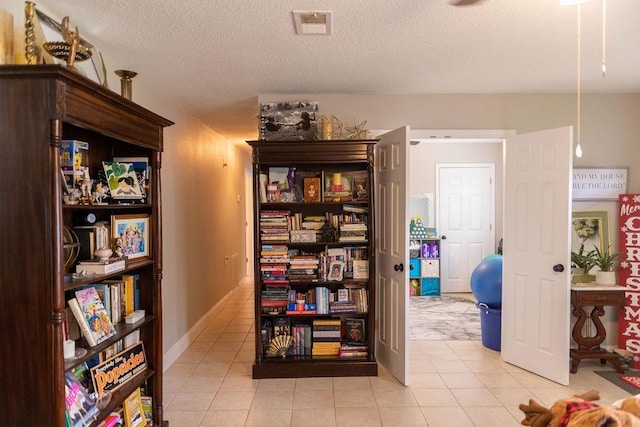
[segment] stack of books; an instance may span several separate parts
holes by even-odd
[[[76,274],[92,273],[95,274],[108,274],[126,269],[126,260],[123,258],[111,258],[105,261],[94,260],[80,261],[76,266]]]
[[[339,223],[339,242],[358,241],[367,241],[367,227],[366,223],[362,222],[351,222],[347,223]]]
[[[274,285],[287,286],[289,282],[287,278],[287,266],[290,261],[288,253],[288,249],[286,245],[262,245],[260,262],[261,278],[265,285]]]
[[[285,285],[281,286],[276,284],[271,285],[265,286],[265,289],[261,293],[261,304],[262,312],[271,314],[278,313],[285,313],[289,299],[289,287]]]
[[[312,356],[337,356],[340,350],[341,336],[341,323],[340,319],[313,319],[313,337]]]
[[[329,313],[332,314],[355,313],[357,312],[356,305],[354,301],[346,300],[348,301],[333,301],[329,302]]]
[[[289,221],[290,211],[286,211],[260,211],[260,236],[262,241],[280,241],[289,242]]]
[[[306,255],[295,255],[290,262],[288,274],[289,280],[296,281],[318,281],[318,272],[319,260],[315,254],[308,254]]]

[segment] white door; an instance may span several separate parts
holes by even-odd
[[[569,385],[570,305],[570,238],[571,204],[572,128],[567,127],[514,136],[507,139],[505,168],[503,285],[501,350],[504,360],[564,385]]]
[[[380,141],[376,144],[375,155],[375,179],[376,265],[376,282],[375,286],[376,298],[376,358],[387,370],[403,384],[408,385],[408,272],[408,229],[406,214],[408,208],[407,185],[409,173],[408,167],[409,127],[403,127],[380,136]]]
[[[441,293],[470,292],[470,275],[483,258],[495,252],[495,166],[491,164],[436,164],[436,186],[438,190],[436,201],[439,212],[437,224],[441,237],[440,245]]]

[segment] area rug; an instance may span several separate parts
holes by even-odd
[[[465,296],[454,296],[443,295],[439,296],[410,296],[409,311],[409,340],[457,340],[478,341],[482,340],[480,322],[480,311],[476,306],[474,301]]]
[[[617,386],[634,395],[640,393],[640,371],[630,370],[623,374],[613,371],[593,371],[597,374],[606,379]]]

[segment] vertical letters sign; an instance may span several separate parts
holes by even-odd
[[[634,354],[633,368],[640,368],[640,194],[620,194],[619,199],[619,250],[620,254],[619,285],[629,288],[625,293],[625,308],[619,311],[619,347]]]

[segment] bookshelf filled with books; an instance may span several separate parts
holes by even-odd
[[[375,286],[373,156],[376,140],[334,141],[248,141],[253,151],[254,201],[254,255],[256,354],[253,366],[253,377],[258,378],[377,375],[377,362],[375,358]]]
[[[0,171],[9,202],[0,204],[4,221],[0,227],[0,237],[11,250],[0,264],[0,276],[3,286],[2,320],[6,326],[0,334],[4,342],[11,343],[11,352],[3,351],[0,361],[2,377],[13,389],[0,405],[0,412],[15,425],[113,425],[125,417],[125,404],[133,394],[146,403],[145,420],[138,425],[164,426],[162,392],[162,312],[161,288],[162,266],[160,190],[160,171],[163,128],[174,123],[65,68],[56,65],[0,66],[0,105],[7,114],[0,118],[6,141],[4,156],[9,167]]]

